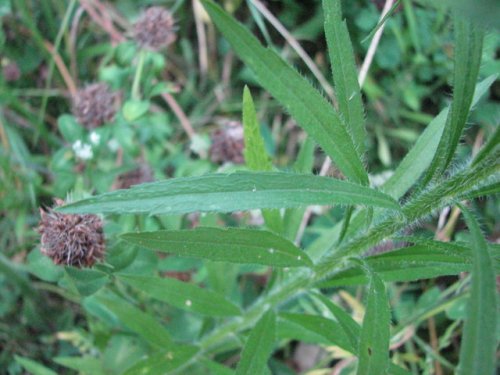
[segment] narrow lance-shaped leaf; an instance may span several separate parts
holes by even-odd
[[[390,320],[390,314],[389,305],[384,283],[377,274],[370,271],[370,283],[368,288],[368,292],[365,315],[363,321],[361,332],[358,354],[359,360],[357,371],[357,375],[378,375],[387,373],[389,362]]]
[[[426,128],[410,151],[401,162],[394,173],[386,182],[383,186],[382,190],[396,199],[401,198],[418,180],[431,163],[436,154],[436,151],[448,116],[449,108],[445,108],[434,118]],[[481,98],[488,92],[489,87],[495,82],[497,75],[492,75],[476,85],[472,106],[478,103]]]
[[[305,266],[311,266],[312,263],[306,254],[289,241],[271,232],[258,230],[239,228],[205,228],[201,227],[193,230],[165,231],[134,233],[122,234],[122,238],[137,245],[154,250],[172,253],[183,256],[207,259],[214,261],[221,261],[246,264],[258,264],[282,267]]]
[[[491,183],[490,183],[480,187],[470,192],[463,197],[465,199],[470,200],[481,197],[486,196],[498,194],[500,193],[500,182],[496,181]]]
[[[243,113],[244,143],[245,144],[244,153],[245,161],[249,169],[256,171],[271,171],[273,167],[270,159],[265,148],[263,139],[260,130],[260,126],[257,117],[252,97],[249,89],[245,85],[243,96]],[[268,228],[278,233],[283,233],[283,222],[279,210],[263,210],[262,213]]]
[[[450,163],[456,151],[461,135],[470,112],[471,104],[478,75],[482,55],[483,31],[480,27],[456,12],[454,12],[455,22],[455,63],[453,83],[453,99],[442,136],[439,143],[438,150],[426,175],[424,181],[426,183],[431,179],[440,176],[446,169]]]
[[[330,103],[305,79],[296,70],[291,67],[272,50],[264,48],[256,38],[242,25],[236,21],[211,0],[202,0],[202,3],[213,21],[224,35],[231,45],[236,53],[255,74],[258,82],[276,98],[290,113],[301,127],[313,137],[316,141],[335,162],[339,168],[350,180],[364,185],[368,184],[368,177],[361,160],[357,152],[352,138],[343,120],[335,111]]]
[[[364,112],[361,94],[357,76],[357,72],[352,45],[346,23],[342,18],[341,5],[341,0],[323,0],[323,7],[325,15],[325,32],[329,53],[335,88],[335,93],[337,98],[340,113],[344,118],[347,125],[352,135],[356,147],[361,158],[364,154],[365,148],[366,133],[364,125]]]
[[[322,301],[335,317],[344,330],[350,340],[353,347],[358,349],[358,344],[361,331],[361,326],[346,312],[341,308],[335,304],[329,299],[325,296],[319,293],[316,293],[315,296]],[[398,366],[391,362],[389,365],[389,369],[388,373],[392,375],[410,375],[410,372]]]
[[[347,335],[339,324],[333,320],[317,315],[293,313],[281,313],[278,320],[277,333],[278,337],[293,339],[314,344],[333,345],[337,346],[354,354],[357,348],[352,346]]]
[[[480,162],[486,157],[497,147],[499,147],[500,143],[500,126],[496,126],[494,132],[490,137],[486,144],[482,147],[474,159],[472,163],[474,165],[478,164]]]
[[[168,331],[150,315],[133,306],[125,301],[115,298],[109,298],[100,296],[98,300],[108,309],[126,326],[152,344],[160,348],[170,348],[174,346]]]
[[[195,285],[183,282],[170,278],[163,278],[122,274],[117,274],[118,278],[131,286],[151,296],[151,297],[185,310],[191,311],[210,316],[230,316],[239,315],[241,312],[237,306],[227,300],[219,294],[209,290],[201,288]]]
[[[23,357],[19,356],[15,356],[15,359],[17,363],[18,363],[26,370],[30,373],[34,375],[57,375],[57,373],[48,368],[43,365],[28,358]]]
[[[262,374],[267,368],[267,361],[272,353],[275,337],[275,314],[270,310],[264,314],[251,332],[241,355],[241,359],[238,365],[236,372],[237,375],[249,375]]]
[[[179,214],[194,212],[226,212],[264,208],[277,208],[300,207],[309,205],[362,204],[398,209],[399,205],[390,197],[373,189],[347,182],[325,177],[277,172],[238,172],[231,174],[214,174],[196,177],[179,178],[135,186],[129,189],[107,193],[57,208],[58,211],[66,213],[122,213]]]
[[[471,294],[468,302],[460,355],[460,362],[458,368],[458,375],[479,374],[490,375],[495,373],[495,354],[497,345],[496,334],[498,317],[495,275],[487,248],[487,243],[482,234],[474,215],[465,207],[461,208],[471,235],[470,243],[473,253],[473,260]]]
[[[346,312],[341,308],[335,304],[327,297],[319,293],[315,293],[314,296],[320,300],[330,311],[342,327],[347,336],[350,341],[353,348],[357,349],[359,341],[361,329],[360,325]]]
[[[385,281],[410,281],[448,275],[455,275],[470,270],[472,261],[472,254],[468,249],[456,244],[433,241],[425,241],[422,243],[417,243],[416,245],[365,258],[365,262]],[[368,278],[363,271],[356,267],[352,267],[337,273],[331,278],[325,280],[320,283],[320,287],[330,287],[362,284],[367,282]]]
[[[167,351],[155,352],[137,363],[127,370],[124,375],[135,375],[139,374],[156,375],[162,375],[169,374],[173,371],[186,363],[198,353],[198,348],[190,345],[177,345],[172,349]]]
[[[260,130],[260,126],[257,117],[251,93],[247,86],[245,86],[243,96],[243,115],[244,137],[245,146],[244,151],[245,162],[250,169],[256,171],[272,171],[272,164],[266,150]]]

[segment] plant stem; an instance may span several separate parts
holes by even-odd
[[[253,304],[242,316],[231,320],[204,336],[199,342],[200,352],[179,370],[183,369],[202,355],[216,352],[218,347],[230,336],[235,333],[252,327],[267,310],[277,307],[291,298],[312,287],[319,281],[344,269],[345,263],[349,257],[360,256],[368,249],[401,230],[416,223],[440,208],[450,204],[454,200],[459,199],[468,192],[500,170],[500,165],[496,162],[500,156],[499,150],[480,163],[473,167],[462,171],[434,188],[423,192],[404,206],[401,212],[393,213],[362,235],[340,246],[335,253],[328,252],[318,263],[312,271],[308,269],[299,269],[295,271],[291,271],[286,279]]]

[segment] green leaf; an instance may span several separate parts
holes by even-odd
[[[463,18],[455,12],[455,63],[453,85],[453,99],[444,130],[439,142],[438,149],[426,176],[424,180],[426,182],[433,178],[439,177],[446,169],[452,160],[458,145],[463,130],[469,115],[482,56],[483,30],[477,25]]]
[[[72,143],[78,140],[82,140],[84,136],[85,132],[84,128],[77,122],[74,116],[68,115],[63,115],[58,118],[57,122],[58,128],[62,135],[64,139],[68,142]]]
[[[360,204],[395,209],[399,208],[398,204],[390,197],[373,189],[326,177],[274,172],[238,172],[231,174],[212,174],[203,176],[179,178],[135,186],[129,189],[107,193],[57,208],[58,211],[66,213],[122,213],[179,214],[199,211],[204,212],[226,212],[264,208],[276,208],[299,207],[311,205]]]
[[[244,137],[244,142],[245,146],[244,153],[246,163],[250,170],[259,171],[271,171],[273,168],[271,161],[266,151],[261,133],[260,132],[260,126],[256,114],[252,97],[249,89],[245,85],[243,96],[243,115]],[[276,210],[264,210],[262,213],[264,217],[267,227],[279,234],[283,232],[283,225],[280,213]]]
[[[245,161],[249,169],[256,171],[272,171],[272,164],[265,148],[263,139],[260,130],[260,125],[258,121],[251,93],[247,86],[245,86],[243,96],[243,115],[244,137],[244,142],[245,146],[244,153]]]
[[[289,338],[316,344],[320,344],[328,346],[335,345],[352,353],[356,353],[356,347],[353,347],[348,336],[340,324],[331,319],[316,315],[292,313],[280,313],[278,322],[277,335],[281,338]]]
[[[490,375],[495,373],[496,361],[495,355],[497,346],[496,333],[498,319],[496,281],[491,259],[487,247],[487,243],[482,234],[477,221],[472,213],[466,207],[460,206],[471,235],[470,244],[473,254],[473,265],[471,279],[471,294],[468,301],[467,310],[460,352],[458,371],[459,375],[478,374]]]
[[[464,199],[471,200],[477,198],[491,195],[498,194],[500,193],[500,182],[493,182],[493,183],[482,186],[477,189],[474,190],[463,196]]]
[[[342,18],[341,4],[341,0],[323,0],[323,7],[325,15],[325,32],[328,48],[335,87],[335,93],[338,101],[339,111],[344,118],[354,141],[357,150],[360,156],[364,155],[365,149],[366,131],[364,125],[364,112],[361,94],[357,76],[357,72],[352,45],[346,23]]]
[[[81,296],[88,296],[93,294],[103,287],[107,283],[108,279],[108,275],[104,272],[93,269],[79,269],[72,267],[64,267],[67,276],[77,291]]]
[[[346,312],[341,308],[332,302],[330,299],[319,293],[315,293],[314,296],[320,300],[330,311],[336,319],[343,329],[350,342],[352,348],[357,352],[357,351],[361,329],[361,326]]]
[[[389,364],[390,321],[390,312],[388,299],[383,281],[374,273],[370,272],[370,281],[366,306],[366,310],[361,331],[358,355],[359,359],[357,374],[362,375],[366,374],[373,375],[386,374]]]
[[[447,275],[455,275],[470,270],[471,262],[471,255],[467,248],[449,243],[442,243],[435,241],[425,241],[424,243],[365,258],[366,263],[386,282],[393,281],[410,281]],[[363,284],[368,281],[364,272],[357,267],[350,267],[336,274],[331,278],[320,282],[320,287],[328,287]]]
[[[236,372],[237,375],[249,375],[262,374],[267,367],[267,362],[272,352],[275,339],[275,314],[270,310],[265,313],[252,330],[241,355],[241,359],[238,365]]]
[[[306,254],[289,241],[271,232],[251,229],[235,228],[226,228],[226,229],[211,227],[205,228],[201,227],[193,230],[146,232],[140,233],[128,233],[120,236],[125,240],[140,246],[155,250],[172,253],[183,256],[207,259],[214,261],[221,261],[246,264],[258,264],[281,267],[312,266],[312,263]]]
[[[29,253],[28,257],[28,261],[27,268],[29,272],[42,280],[50,282],[54,282],[60,280],[64,275],[64,268],[58,266],[53,263],[49,257],[41,253],[40,249],[36,248]]]
[[[175,346],[168,331],[149,314],[142,311],[123,300],[116,298],[110,298],[99,296],[98,301],[114,314],[123,324],[153,345],[159,348],[171,348]]]
[[[500,126],[496,126],[494,132],[490,137],[486,144],[482,147],[474,159],[471,165],[475,165],[482,161],[485,158],[500,145]]]
[[[420,136],[411,150],[404,158],[401,162],[393,175],[386,181],[381,190],[397,199],[401,198],[419,179],[435,157],[437,148],[445,125],[449,110],[449,108],[444,109],[433,119]],[[473,107],[484,95],[496,80],[496,74],[485,79],[476,85],[474,97],[472,104]]]
[[[139,362],[126,371],[124,375],[135,375],[139,374],[156,375],[162,375],[167,374],[188,362],[191,358],[195,356],[199,349],[197,347],[186,345],[176,345],[175,347],[167,351],[163,351],[153,354]]]
[[[235,371],[230,368],[229,368],[214,361],[206,359],[203,359],[202,362],[205,367],[209,370],[211,375],[235,375]]]
[[[100,360],[97,358],[89,356],[82,357],[57,357],[52,360],[57,363],[63,366],[75,370],[80,374],[93,375],[107,374],[104,370]]]
[[[202,289],[195,285],[183,282],[170,278],[163,278],[122,274],[117,274],[118,278],[131,286],[147,294],[153,298],[157,299],[187,311],[191,311],[210,316],[233,316],[242,314],[240,309],[220,295],[207,289]]]
[[[42,365],[30,359],[16,355],[15,358],[16,362],[18,363],[26,370],[30,373],[34,375],[57,375],[57,373]]]
[[[145,114],[149,110],[150,102],[148,101],[129,100],[124,104],[123,109],[123,115],[126,120],[130,122],[136,120]]]
[[[236,21],[211,0],[202,0],[202,3],[213,21],[221,31],[232,46],[236,53],[255,74],[258,82],[276,98],[291,114],[300,126],[304,128],[335,162],[344,175],[354,182],[367,185],[368,181],[367,174],[359,157],[350,134],[345,124],[329,102],[306,80],[283,60],[274,51],[264,48],[256,38],[242,25]]]

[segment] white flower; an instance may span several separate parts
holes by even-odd
[[[92,158],[93,156],[92,146],[90,144],[82,143],[82,141],[81,140],[77,140],[72,146],[74,152],[77,157],[83,160],[88,160]]]
[[[98,145],[100,141],[101,135],[94,131],[92,131],[90,135],[90,142],[94,145]]]

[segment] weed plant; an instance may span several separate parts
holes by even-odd
[[[499,7],[492,2],[441,4],[429,1],[343,2],[336,0],[309,1],[216,1],[208,0],[150,2],[83,0],[52,1],[0,1],[0,59],[2,67],[0,115],[0,244],[0,298],[0,372],[8,374],[248,374],[495,374],[499,332],[497,283],[500,267],[500,248],[498,244],[499,142]]]

